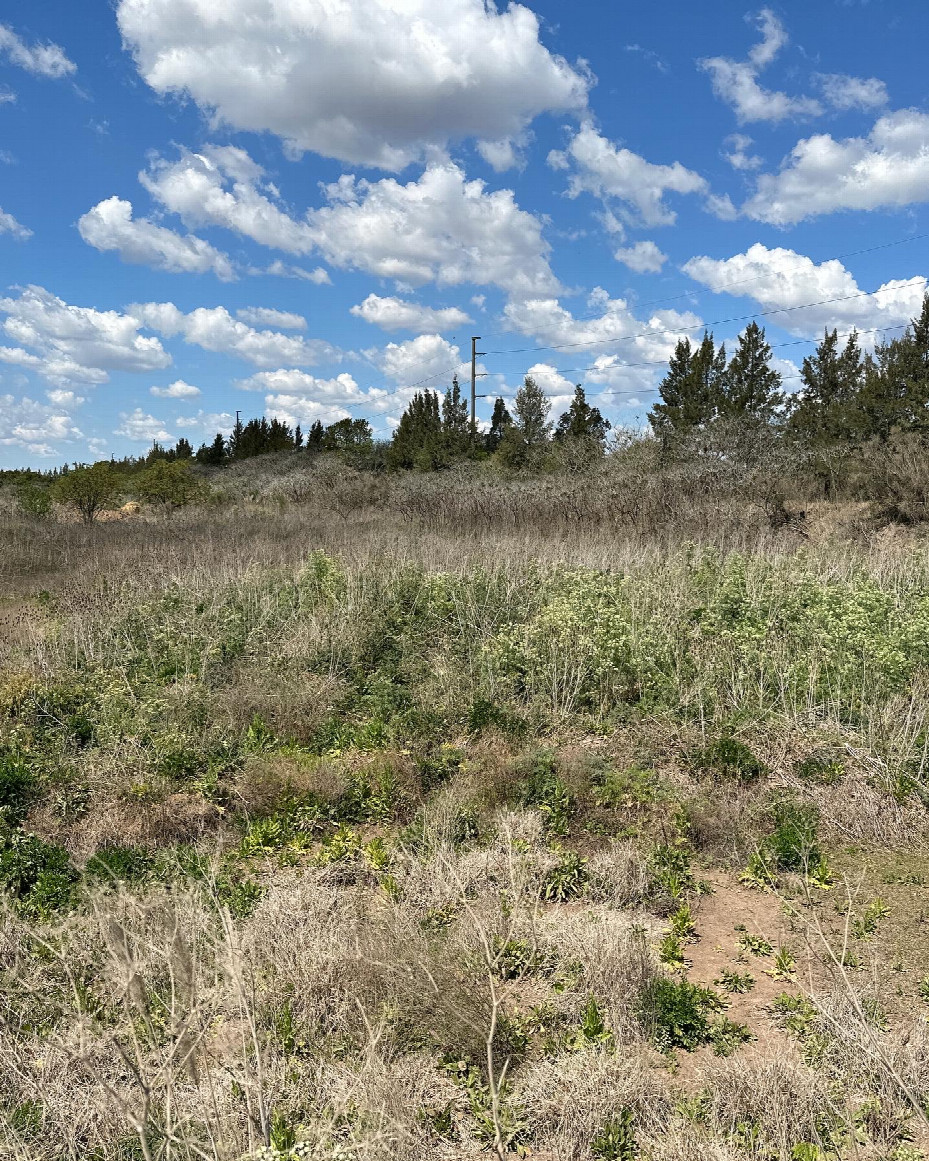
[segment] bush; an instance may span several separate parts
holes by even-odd
[[[0,890],[11,895],[18,910],[28,917],[42,918],[73,905],[78,874],[71,864],[66,851],[33,835],[20,832],[0,834]]]
[[[61,503],[76,509],[85,523],[92,523],[100,512],[115,507],[122,485],[121,478],[115,467],[106,460],[92,465],[76,467],[58,477],[52,486],[52,496]]]
[[[693,764],[696,770],[708,773],[717,778],[745,783],[753,782],[767,774],[767,768],[752,752],[746,744],[726,733],[694,755]]]
[[[6,824],[11,827],[19,826],[25,818],[29,808],[38,793],[37,779],[27,766],[24,760],[11,754],[0,751],[0,826]]]
[[[657,1047],[663,1051],[680,1048],[690,1051],[713,1040],[713,1025],[710,1016],[723,1008],[723,1002],[712,989],[693,984],[686,980],[675,980],[664,977],[657,977],[649,982],[640,999],[639,1018],[643,1026],[652,1036]]]

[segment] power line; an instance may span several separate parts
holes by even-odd
[[[705,290],[715,294],[727,293],[734,287],[749,285],[766,279],[769,275],[766,273],[729,283],[724,286],[701,286],[677,295],[636,303],[636,310],[692,297]],[[928,232],[851,251],[847,251],[821,260],[817,265],[878,251],[929,238]],[[575,322],[586,321],[600,317],[595,311],[585,315],[573,316]],[[485,339],[513,333],[514,328],[491,333]]]
[[[873,296],[891,291],[898,291],[900,287],[884,287],[872,292],[861,292],[852,295],[840,296],[813,302],[755,312],[749,314],[704,322],[690,326],[680,326],[673,328],[659,328],[626,336],[616,336],[578,343],[553,344],[505,350],[489,351],[489,355],[500,355],[534,353],[542,351],[572,349],[586,349],[596,346],[613,343],[630,342],[640,339],[664,335],[675,335],[686,331],[707,330],[711,327],[726,325],[776,315]],[[911,281],[910,286],[919,283],[924,285],[929,282],[929,278],[921,276]]]

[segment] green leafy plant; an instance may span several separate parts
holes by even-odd
[[[694,768],[700,772],[707,773],[718,779],[749,783],[753,782],[763,777],[768,773],[767,768],[742,741],[729,734],[725,734],[718,739],[710,743],[703,749],[694,754],[692,761]]]
[[[542,897],[548,902],[564,902],[582,895],[586,890],[589,879],[587,868],[587,860],[574,852],[562,852],[557,864],[546,873],[542,881],[541,890]]]
[[[604,1125],[591,1141],[591,1155],[599,1161],[635,1161],[641,1155],[635,1139],[634,1126],[635,1115],[631,1108],[623,1106],[618,1114]]]
[[[693,984],[686,980],[673,980],[662,976],[654,979],[644,989],[639,1005],[639,1017],[644,1026],[651,1032],[657,1047],[664,1051],[680,1048],[690,1051],[709,1041],[712,1033],[710,1015],[723,1007],[722,999],[711,989]]]
[[[876,898],[867,905],[863,915],[852,922],[852,932],[858,939],[869,939],[877,932],[880,922],[890,914],[890,909],[882,899]]]
[[[75,904],[78,873],[70,862],[66,851],[33,835],[16,831],[0,835],[0,891],[8,893],[19,911],[29,918],[46,918],[55,912],[71,908]]]
[[[779,947],[774,957],[774,964],[772,969],[768,969],[767,974],[771,975],[773,979],[788,979],[792,977],[795,972],[796,966],[796,960],[794,955],[789,948],[783,947]]]
[[[762,937],[743,932],[740,936],[738,942],[739,948],[744,952],[759,957],[766,957],[771,955],[773,951],[773,947],[771,943]]]
[[[741,973],[725,968],[718,979],[713,982],[729,993],[745,993],[751,990],[755,984],[755,978],[748,973]]]
[[[551,752],[545,751],[533,757],[523,784],[522,804],[537,808],[542,814],[546,829],[550,834],[563,835],[568,832],[570,820],[575,810],[574,799],[565,783],[558,774],[555,756]]]

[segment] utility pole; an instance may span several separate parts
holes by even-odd
[[[477,358],[487,353],[484,352],[477,352],[476,345],[481,336],[473,336],[471,340],[472,344],[471,367],[471,410],[470,414],[472,437],[476,431],[476,400]]]

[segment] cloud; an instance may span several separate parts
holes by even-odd
[[[312,364],[327,358],[338,358],[337,350],[324,341],[293,336],[270,330],[257,330],[232,317],[225,307],[199,308],[187,314],[181,311],[172,303],[133,304],[126,309],[137,324],[159,332],[166,337],[181,335],[186,342],[212,352],[235,356],[263,368],[286,363],[299,366]]]
[[[182,380],[178,380],[166,387],[151,386],[150,394],[158,398],[175,399],[187,399],[197,397],[201,395],[200,389]]]
[[[59,79],[76,73],[76,66],[67,56],[61,47],[53,43],[41,45],[28,46],[8,25],[0,24],[0,58],[5,57],[10,63],[38,76],[51,79]]]
[[[419,285],[432,281],[443,287],[463,284],[496,285],[516,296],[556,290],[559,285],[547,262],[551,246],[543,239],[541,221],[518,207],[512,190],[487,191],[484,181],[468,181],[460,168],[451,162],[429,166],[419,180],[403,185],[391,178],[373,183],[346,175],[326,189],[328,204],[306,215],[316,243],[330,264]]]
[[[69,407],[78,406],[82,404],[86,401],[85,397],[79,396],[73,391],[61,389],[51,389],[46,392],[46,396],[53,405],[57,407]]]
[[[206,436],[211,436],[218,432],[226,433],[232,430],[235,417],[230,413],[206,412],[201,409],[193,416],[178,416],[175,420],[175,426],[179,429],[186,430]]]
[[[733,108],[740,123],[763,121],[778,122],[792,118],[820,115],[823,110],[819,101],[805,96],[792,97],[783,92],[764,89],[758,82],[758,74],[771,63],[788,41],[786,30],[771,9],[764,8],[753,18],[762,33],[762,40],[750,50],[747,61],[740,62],[724,57],[703,58],[698,63],[699,67],[709,74],[715,95]]]
[[[328,272],[322,267],[318,267],[310,272],[300,267],[285,264],[279,260],[275,260],[264,270],[251,270],[250,273],[261,274],[291,278],[312,282],[317,285],[331,285],[332,281]]]
[[[228,229],[250,238],[261,245],[297,254],[309,253],[316,245],[313,233],[307,223],[294,219],[279,205],[274,187],[264,181],[264,170],[242,149],[231,146],[206,146],[196,154],[185,150],[175,162],[157,158],[151,165],[149,171],[140,173],[139,180],[152,196],[168,210],[179,215],[188,227],[215,226]]]
[[[862,78],[839,74],[818,74],[815,78],[821,89],[825,100],[834,108],[841,111],[853,109],[871,110],[882,107],[889,101],[885,83],[877,78]]]
[[[867,137],[853,137],[839,141],[824,133],[798,141],[778,173],[760,175],[754,196],[741,208],[744,216],[775,225],[791,225],[811,217],[842,210],[867,210],[929,201],[929,114],[908,108],[880,116]]]
[[[496,141],[478,141],[477,150],[487,163],[497,172],[504,172],[511,169],[522,169],[526,163],[525,150],[528,144],[528,135],[522,135],[519,139],[507,138]]]
[[[381,297],[372,293],[362,303],[351,307],[351,313],[369,323],[379,326],[385,330],[404,330],[418,332],[441,332],[464,326],[472,321],[464,311],[454,307],[435,309],[394,297]]]
[[[0,207],[0,234],[7,233],[20,240],[25,240],[32,236],[32,231],[22,225],[10,214],[5,212]]]
[[[752,138],[746,135],[737,133],[729,136],[724,142],[729,151],[722,153],[725,159],[736,171],[752,171],[761,167],[763,163],[762,158],[756,155],[752,155],[748,151],[753,143]]]
[[[264,177],[264,171],[240,148],[208,146],[198,154],[184,153],[176,162],[158,161],[139,180],[166,209],[181,216],[188,227],[215,226],[230,229],[264,245],[298,255],[318,251],[334,266],[402,280],[417,285],[433,280],[442,286],[463,283],[496,284],[514,293],[535,293],[558,286],[548,264],[549,247],[542,237],[540,220],[517,207],[512,190],[487,191],[484,181],[467,181],[461,168],[450,162],[432,164],[418,180],[402,185],[392,178],[373,182],[347,175],[324,187],[326,204],[295,218],[282,204],[275,188]],[[308,276],[319,283],[329,278],[322,271]],[[282,265],[268,272],[292,273]]]
[[[17,400],[12,394],[0,395],[0,447],[10,447],[22,449],[33,455],[51,456],[57,453],[50,443],[81,438],[81,432],[74,424],[72,418],[61,410],[60,405],[48,406],[25,396]]]
[[[188,95],[217,123],[249,131],[270,131],[283,139],[292,153],[310,150],[342,161],[397,170],[422,157],[425,149],[470,137],[491,141],[518,136],[537,114],[583,109],[590,79],[540,44],[538,17],[523,5],[511,3],[503,13],[483,0],[364,0],[335,4],[319,0],[256,6],[249,0],[155,0],[119,0],[117,16],[124,43],[132,50],[140,74],[158,94]]]
[[[345,408],[361,405],[368,412],[382,412],[397,403],[397,394],[378,388],[362,391],[353,377],[346,372],[331,379],[321,379],[296,369],[280,369],[275,371],[260,372],[247,379],[238,381],[236,385],[242,389],[265,392],[265,413],[293,425],[298,424],[307,425],[317,420],[329,424],[350,414]]]
[[[436,334],[426,334],[402,343],[389,343],[380,353],[368,352],[386,374],[400,385],[412,386],[424,381],[446,377],[449,383],[454,373],[463,373],[466,368],[461,358],[460,348]],[[429,382],[424,382],[424,386],[432,386]]]
[[[140,408],[136,408],[132,413],[120,413],[121,425],[115,429],[114,434],[136,442],[148,442],[171,443],[175,442],[175,436],[164,428],[162,421],[144,412]]]
[[[276,327],[282,330],[305,330],[307,326],[306,319],[299,314],[261,307],[240,308],[236,312],[237,318],[246,324],[261,327]]]
[[[39,286],[30,286],[20,291],[19,296],[0,299],[0,315],[7,315],[1,328],[17,347],[0,347],[0,360],[35,371],[56,385],[65,386],[72,382],[105,383],[111,371],[149,372],[170,366],[171,358],[157,338],[139,335],[141,322],[129,314],[70,305]]]
[[[571,169],[568,192],[572,198],[585,191],[604,199],[614,198],[626,204],[631,210],[630,218],[651,226],[674,224],[677,215],[664,203],[665,193],[691,194],[707,192],[707,183],[701,176],[675,161],[672,165],[655,165],[625,148],[619,148],[598,133],[588,121],[571,140],[566,151],[552,151],[547,161],[554,169]]]
[[[637,273],[656,273],[660,271],[667,260],[666,256],[653,241],[640,241],[631,247],[617,249],[614,253],[614,258],[624,264]]]
[[[766,311],[803,307],[774,317],[775,324],[794,334],[805,336],[814,335],[826,327],[870,329],[902,323],[918,313],[926,287],[925,278],[893,280],[883,284],[873,295],[866,295],[848,270],[836,259],[818,264],[808,257],[786,248],[769,249],[759,242],[745,252],[724,260],[717,260],[702,256],[692,258],[682,268],[689,276],[716,292],[751,297]],[[809,302],[823,305],[804,306]]]
[[[204,273],[212,271],[220,280],[231,281],[236,277],[232,264],[228,256],[194,235],[183,236],[144,218],[133,220],[133,208],[130,202],[114,196],[98,204],[82,216],[78,222],[79,233],[85,242],[100,251],[116,251],[124,261],[147,266],[172,273]]]
[[[503,313],[514,329],[552,347],[564,349],[564,358],[577,368],[585,350],[594,353],[593,362],[584,370],[571,371],[573,382],[584,381],[619,389],[631,388],[641,392],[653,390],[679,338],[694,338],[702,327],[701,317],[691,312],[658,310],[646,319],[636,317],[624,299],[612,299],[603,288],[596,288],[587,299],[593,317],[577,318],[554,299],[508,304]]]

